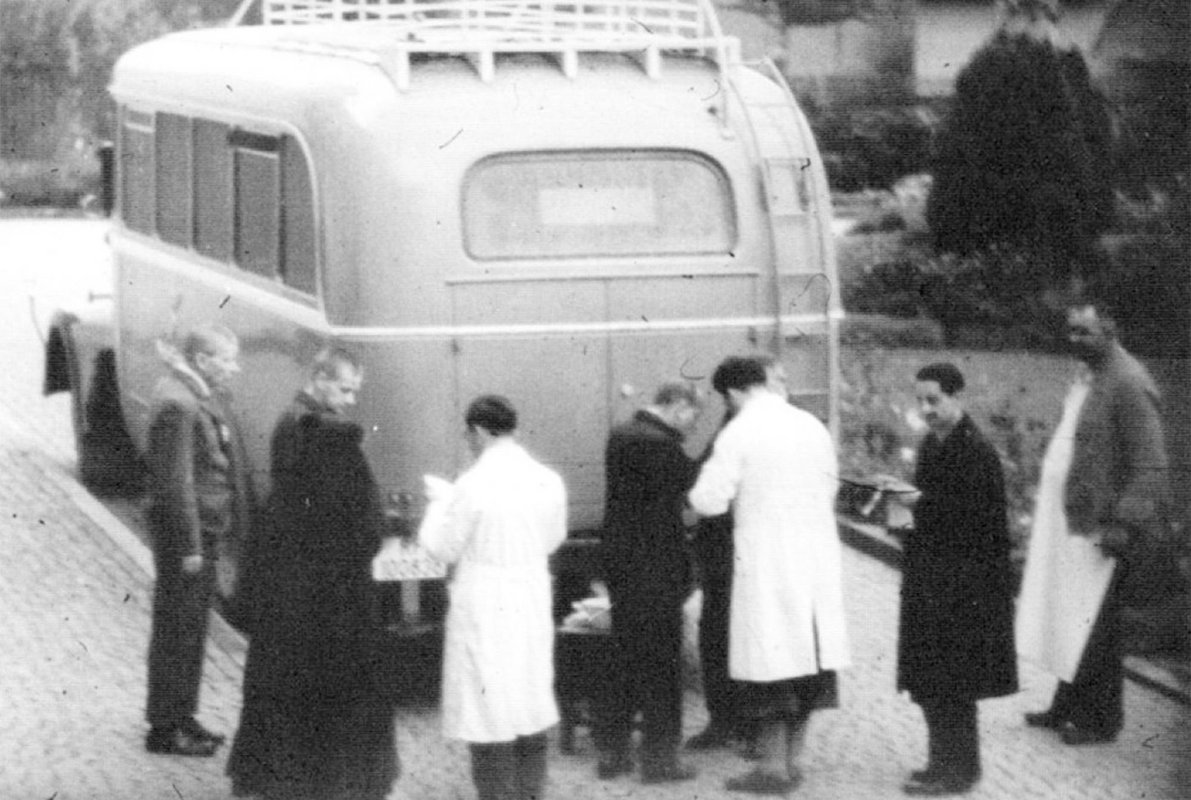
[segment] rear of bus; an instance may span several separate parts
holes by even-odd
[[[416,526],[424,473],[453,477],[466,467],[462,414],[469,400],[482,393],[504,393],[519,410],[523,443],[567,481],[572,533],[597,532],[603,515],[603,446],[609,428],[645,402],[659,382],[685,378],[709,390],[709,376],[722,357],[749,352],[779,353],[803,405],[834,422],[836,298],[826,185],[813,139],[784,87],[718,52],[718,59],[697,48],[648,60],[633,52],[576,51],[512,53],[409,52],[391,26],[268,26],[180,34],[141,48],[123,61],[112,90],[124,114],[121,168],[157,200],[148,210],[123,199],[123,225],[112,235],[121,274],[117,293],[121,390],[135,438],[143,439],[147,410],[140,405],[159,372],[153,341],[198,320],[219,320],[241,334],[244,367],[236,393],[259,487],[267,493],[268,434],[318,348],[332,341],[358,352],[365,364],[365,386],[353,415],[369,432],[365,447],[383,490]],[[719,421],[715,399],[690,449],[701,449]],[[170,187],[191,215],[170,232]],[[180,162],[192,177],[176,186],[161,175]]]

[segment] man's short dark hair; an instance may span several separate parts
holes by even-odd
[[[753,386],[766,384],[767,378],[765,364],[758,358],[737,356],[725,359],[716,369],[712,378],[712,384],[715,391],[723,396],[727,396],[729,389],[744,391]]]
[[[358,373],[361,369],[359,358],[352,353],[340,347],[328,347],[323,349],[316,355],[311,367],[311,374],[313,378],[327,378],[333,380],[338,379],[341,371],[346,366]]]
[[[465,423],[470,427],[479,427],[496,436],[503,435],[513,432],[517,425],[517,413],[509,400],[503,396],[495,395],[485,395],[477,398],[470,403],[465,414]]]
[[[230,328],[216,323],[202,323],[189,330],[183,340],[182,352],[185,358],[192,363],[198,354],[205,354],[209,356],[215,354],[221,344],[238,345],[238,337]]]
[[[668,406],[674,403],[683,402],[693,406],[699,405],[699,398],[696,390],[690,383],[676,382],[668,382],[661,385],[655,393],[653,401],[656,406]]]
[[[916,380],[925,382],[932,381],[937,383],[944,394],[951,396],[965,388],[965,380],[959,369],[949,362],[937,362],[921,368],[916,375]]]

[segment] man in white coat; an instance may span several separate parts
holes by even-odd
[[[551,587],[548,558],[566,537],[566,495],[562,478],[530,456],[514,439],[518,416],[507,399],[489,394],[472,401],[465,415],[467,442],[477,460],[450,489],[445,515],[427,513],[427,518],[442,517],[422,528],[418,540],[434,557],[454,566],[446,628],[442,698],[444,735],[470,743],[472,776],[480,800],[541,800],[546,772],[546,730],[560,720],[553,691],[553,627]]]
[[[841,552],[834,514],[837,468],[833,442],[827,429],[812,415],[794,407],[768,387],[765,363],[762,359],[733,357],[718,365],[712,385],[736,413],[716,439],[713,450],[688,498],[696,512],[709,516],[733,510],[735,555],[729,630],[729,673],[733,679],[745,682],[746,713],[760,724],[762,758],[753,772],[728,780],[727,789],[760,794],[783,794],[794,789],[802,778],[796,762],[811,711],[837,705],[835,671],[850,665],[842,591]]]

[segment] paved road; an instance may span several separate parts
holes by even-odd
[[[81,221],[0,221],[0,350],[10,371],[0,393],[0,503],[0,637],[4,652],[0,675],[0,800],[179,800],[228,798],[222,759],[188,760],[146,755],[142,748],[145,651],[152,585],[144,546],[105,508],[75,484],[66,399],[40,397],[40,348],[29,313],[28,293],[57,298],[84,293],[89,278],[86,263],[99,240],[95,226]],[[1191,779],[1186,770],[1191,738],[1186,708],[1132,683],[1126,688],[1128,727],[1116,744],[1070,749],[1046,733],[1022,727],[1021,713],[1047,701],[1053,682],[1027,664],[1022,666],[1023,692],[981,705],[985,779],[969,797],[980,799],[1191,800]],[[898,572],[859,553],[848,551],[845,560],[847,598],[856,665],[843,676],[843,707],[814,719],[804,762],[809,777],[797,797],[837,800],[895,798],[906,771],[922,765],[925,730],[915,707],[893,691]],[[465,749],[441,739],[434,708],[399,709],[399,750],[405,769],[389,800],[472,800]],[[702,800],[732,796],[722,790],[723,779],[744,767],[735,754],[721,753],[691,757],[701,774],[690,784],[644,788],[631,778],[598,783],[589,738],[580,736],[580,754],[564,757],[552,748],[549,797]],[[243,642],[221,628],[209,648],[200,718],[210,726],[231,733],[237,721]],[[696,695],[688,696],[687,731],[696,731],[705,721]]]

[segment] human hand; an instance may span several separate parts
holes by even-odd
[[[1110,525],[1104,527],[1095,534],[1095,542],[1108,557],[1123,558],[1127,552],[1131,537],[1129,531],[1125,526],[1117,525]]]
[[[904,507],[910,508],[914,507],[921,497],[921,491],[905,481],[892,475],[880,473],[872,476],[878,492],[889,495],[889,499]]]
[[[203,564],[203,556],[201,555],[191,555],[183,557],[182,562],[182,568],[185,573],[190,574],[196,574],[201,571]]]
[[[424,494],[430,502],[440,502],[449,500],[454,488],[451,482],[441,477],[426,473],[423,477]]]

